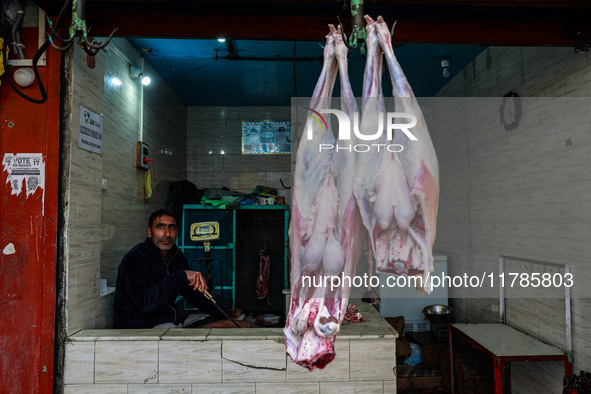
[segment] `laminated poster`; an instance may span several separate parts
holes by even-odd
[[[3,168],[8,174],[6,183],[10,183],[12,190],[11,195],[19,195],[25,190],[27,197],[39,188],[44,189],[45,175],[44,161],[41,153],[19,153],[15,154],[9,153],[5,153],[3,160]]]
[[[291,121],[275,121],[265,120],[263,121],[242,121],[242,154],[291,154]]]

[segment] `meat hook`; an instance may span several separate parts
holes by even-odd
[[[94,56],[101,49],[107,46],[118,28],[115,28],[104,43],[100,42],[94,45],[94,40],[88,40],[88,30],[86,23],[86,0],[73,0],[72,7],[72,22],[69,31],[71,37],[81,34],[83,38],[85,46],[83,48],[87,54]]]
[[[89,55],[93,56],[97,54],[99,50],[107,46],[118,28],[114,29],[105,42],[97,42],[93,39],[88,37],[89,28],[86,23],[86,0],[66,0],[58,17],[58,21],[56,25],[60,25],[68,5],[72,2],[72,21],[69,30],[69,38],[61,38],[48,17],[47,18],[50,32],[49,40],[53,48],[63,52],[68,50],[73,46],[75,37],[81,37],[79,43],[82,48]],[[65,45],[59,47],[54,43],[54,39]]]
[[[355,42],[352,44],[350,44],[347,38],[347,36],[345,32],[344,31],[344,27],[339,17],[337,16],[338,21],[339,19],[339,25],[341,29],[341,33],[343,37],[343,42],[347,48],[351,51],[353,51],[355,50],[357,45],[356,40],[357,39],[352,40]],[[351,38],[353,38],[353,36],[355,33],[353,31]]]

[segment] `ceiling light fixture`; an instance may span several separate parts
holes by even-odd
[[[113,77],[111,80],[111,84],[115,86],[120,86],[122,85],[122,81],[118,78],[117,77]]]
[[[222,37],[221,37],[217,39],[219,41],[217,42],[223,43],[227,40],[226,39]]]
[[[130,66],[130,71],[129,71],[131,79],[136,79],[141,77],[141,81],[143,85],[149,85],[151,81],[149,77],[144,75],[142,70],[139,68],[132,66]]]
[[[444,59],[441,60],[442,74],[443,78],[447,78],[450,76],[450,72],[449,69],[450,63],[449,59],[444,58]]]

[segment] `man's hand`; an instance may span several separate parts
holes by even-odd
[[[189,285],[193,287],[193,290],[203,291],[203,290],[207,289],[207,287],[205,279],[201,273],[202,272],[198,272],[189,270],[185,270],[189,284]]]

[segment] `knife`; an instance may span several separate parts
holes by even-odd
[[[210,300],[222,314],[232,322],[236,327],[241,328],[239,324],[224,311],[216,302],[212,295],[205,289],[203,289],[202,292],[208,300]]]

